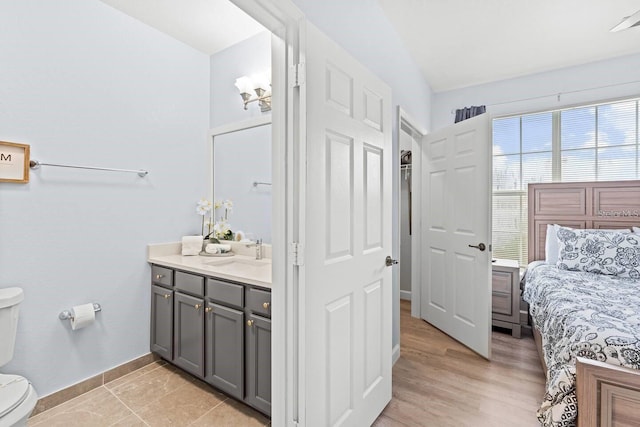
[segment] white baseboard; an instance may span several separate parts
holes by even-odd
[[[395,366],[395,364],[398,360],[400,356],[400,346],[398,343],[397,345],[393,347],[392,354],[392,362]]]
[[[408,300],[411,301],[411,291],[408,291],[400,290],[400,299],[404,300]]]

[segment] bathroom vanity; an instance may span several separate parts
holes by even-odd
[[[212,258],[197,256],[186,257],[176,254],[154,254],[151,246],[148,259],[151,264],[151,351],[216,388],[270,416],[271,402],[271,260],[255,260],[248,256],[237,255],[229,258]]]

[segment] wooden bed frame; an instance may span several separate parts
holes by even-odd
[[[558,224],[574,228],[615,229],[629,228],[640,225],[640,181],[616,181],[610,182],[553,183],[537,184],[528,184],[528,261],[545,260],[545,249],[546,229],[548,224]],[[577,357],[576,366],[576,384],[579,412],[577,427],[587,427],[640,426],[640,371]],[[546,376],[547,372],[542,351],[541,335],[533,324],[533,332],[541,362]]]

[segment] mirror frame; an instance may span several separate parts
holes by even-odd
[[[210,130],[209,135],[209,182],[210,186],[208,199],[214,202],[214,192],[215,184],[214,179],[215,175],[214,170],[215,163],[214,154],[214,146],[216,137],[240,131],[254,128],[272,124],[272,119],[271,114],[265,114],[245,120],[234,122],[216,127]]]

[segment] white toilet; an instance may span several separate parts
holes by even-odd
[[[20,376],[0,373],[0,427],[25,426],[28,418],[37,403],[37,394],[28,380]],[[13,357],[19,310],[19,306],[24,297],[22,289],[16,287],[0,289],[0,367],[8,363]]]

